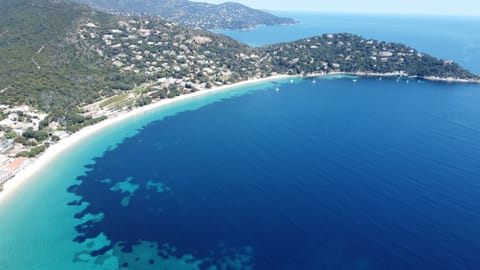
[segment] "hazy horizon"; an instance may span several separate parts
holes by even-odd
[[[382,0],[370,0],[358,1],[352,0],[330,1],[325,1],[303,0],[299,1],[271,0],[256,1],[252,0],[236,0],[232,1],[218,0],[194,0],[197,1],[217,4],[227,2],[236,2],[241,3],[253,8],[266,10],[279,11],[327,12],[369,13],[384,14],[400,14],[423,15],[444,15],[467,16],[480,16],[480,2],[476,0],[458,0],[456,1],[442,0],[435,1],[431,0],[422,1],[408,0],[401,0],[393,2],[389,2]]]

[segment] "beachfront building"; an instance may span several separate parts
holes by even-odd
[[[29,158],[25,157],[18,157],[20,158],[16,158],[13,162],[9,163],[8,162],[11,160],[7,159],[7,163],[1,166],[0,167],[0,184],[4,183],[21,171],[25,169],[25,167],[29,165],[31,161]]]
[[[6,182],[6,181],[12,177],[12,172],[8,170],[0,170],[0,184],[2,184]]]
[[[4,155],[0,155],[0,168],[8,164],[10,160],[10,158]]]
[[[30,162],[29,158],[25,157],[18,157],[12,162],[6,166],[6,169],[12,172],[12,176],[16,175],[18,173],[24,169],[24,168],[30,164]]]

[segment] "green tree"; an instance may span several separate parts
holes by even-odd
[[[16,137],[16,133],[13,131],[11,131],[4,134],[5,138],[10,139],[12,139]]]
[[[27,138],[23,136],[19,136],[17,137],[16,137],[14,141],[17,143],[19,143],[25,145],[27,142]]]

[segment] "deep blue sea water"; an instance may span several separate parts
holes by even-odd
[[[196,98],[130,119],[88,139],[69,150],[20,190],[16,197],[0,205],[0,269],[306,269],[480,269],[480,85],[368,78],[347,77],[273,81]],[[278,31],[274,26],[270,35],[275,36]],[[350,22],[352,30],[360,27]]]

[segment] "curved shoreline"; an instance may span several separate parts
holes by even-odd
[[[126,111],[91,126],[87,126],[63,139],[48,148],[45,152],[35,159],[33,163],[3,184],[3,191],[0,192],[0,207],[3,202],[14,197],[15,193],[22,185],[26,184],[31,180],[41,171],[62,153],[90,136],[104,129],[122,121],[149,111],[156,110],[170,104],[174,104],[179,102],[197,97],[223,91],[235,89],[239,87],[258,84],[259,83],[273,81],[281,79],[293,78],[299,76],[281,75],[277,75],[258,79],[248,80],[232,84],[198,91],[190,94],[181,95],[171,99],[166,99],[144,106],[136,108],[130,111]]]
[[[421,77],[408,75],[402,72],[382,73],[354,72],[330,72],[328,73],[318,73],[291,75],[281,74],[258,79],[248,80],[209,89],[203,89],[193,93],[181,95],[171,99],[166,99],[144,106],[135,108],[130,111],[126,111],[91,126],[86,127],[77,132],[72,134],[49,147],[42,155],[35,159],[33,163],[3,184],[3,191],[0,192],[0,206],[6,200],[12,197],[21,186],[25,184],[60,154],[90,136],[112,125],[137,115],[150,111],[162,108],[163,106],[176,103],[196,97],[249,85],[251,85],[283,79],[303,77],[305,78],[312,77],[351,75],[361,77],[396,77],[401,76],[411,78],[416,78],[431,81],[436,81],[454,83],[480,83],[480,81],[450,78],[432,77]]]
[[[463,79],[451,77],[424,76],[412,75],[402,72],[377,73],[373,72],[329,72],[327,73],[313,73],[304,75],[304,77],[316,77],[336,75],[350,75],[354,76],[371,78],[372,77],[381,77],[386,78],[403,77],[422,80],[435,82],[458,83],[465,83],[480,84],[480,80],[470,79]]]

